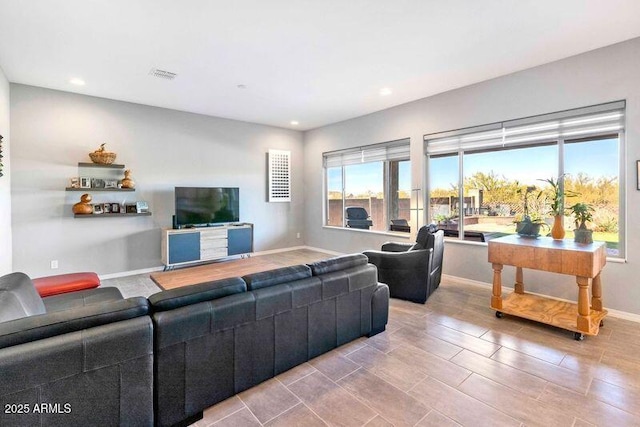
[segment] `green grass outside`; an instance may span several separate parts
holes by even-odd
[[[483,224],[465,225],[465,230],[468,231],[494,232],[498,232],[511,234],[515,234],[515,224],[503,225],[492,223],[481,223]],[[606,232],[593,232],[593,241],[602,241],[606,242],[608,248],[613,249],[618,249],[619,243],[619,237],[618,233]],[[565,239],[573,239],[574,235],[573,230],[566,230]],[[540,234],[547,235],[550,233],[550,228],[544,227]]]

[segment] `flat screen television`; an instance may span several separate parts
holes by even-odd
[[[239,188],[221,187],[175,187],[175,198],[176,224],[178,227],[189,226],[204,226],[212,224],[239,222]]]

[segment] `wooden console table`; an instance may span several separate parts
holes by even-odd
[[[575,339],[582,340],[585,335],[597,335],[602,321],[607,314],[602,305],[602,287],[600,273],[606,263],[605,245],[602,241],[589,244],[579,244],[569,240],[554,240],[548,237],[542,237],[535,239],[521,237],[517,235],[510,235],[488,241],[488,259],[494,269],[491,308],[496,310],[496,316],[501,318],[504,313],[540,322],[573,331]],[[578,288],[578,300],[577,304],[525,293],[523,281],[523,268],[545,271],[576,276]],[[502,299],[502,274],[503,265],[516,266],[516,279],[513,293]],[[591,306],[589,302],[589,286],[590,278],[592,287]]]

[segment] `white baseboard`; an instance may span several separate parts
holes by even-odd
[[[308,246],[304,246],[303,248],[309,250],[326,253],[330,255],[340,256],[341,255],[345,255],[345,253],[343,252],[339,252],[326,249]]]
[[[158,271],[162,271],[164,268],[164,266],[154,267],[145,269],[135,270],[122,272],[105,274],[103,275],[99,275],[99,278],[102,280],[112,279],[117,278],[135,275],[141,274],[152,273]]]
[[[492,289],[492,284],[451,275],[443,274],[442,278],[450,282],[478,287],[486,288],[490,290]],[[621,319],[640,323],[640,315],[633,313],[626,312],[605,307],[609,316]],[[531,294],[555,299],[566,302],[575,303],[575,301],[565,299],[531,292]]]

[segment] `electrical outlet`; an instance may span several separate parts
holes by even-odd
[[[300,239],[301,235],[299,231],[296,235],[296,238],[299,239]]]
[[[52,260],[50,263],[50,268],[53,269],[58,269],[58,260]]]

